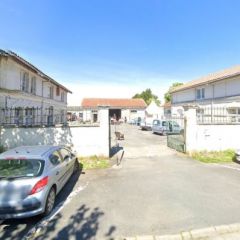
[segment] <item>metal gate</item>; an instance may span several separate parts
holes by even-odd
[[[185,137],[185,121],[184,117],[171,117],[167,119],[166,118],[167,126],[167,146],[176,150],[184,153],[186,152]]]

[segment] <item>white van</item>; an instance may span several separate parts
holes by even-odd
[[[146,130],[146,131],[150,130],[151,131],[152,130],[153,120],[152,118],[146,118],[145,120],[140,123],[140,126],[141,130]]]
[[[160,120],[157,119],[153,120],[152,132],[155,133],[162,134],[160,135],[173,134],[181,134],[183,130],[177,122],[169,120]]]

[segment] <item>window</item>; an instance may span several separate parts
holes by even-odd
[[[236,107],[232,108],[229,108],[227,109],[229,116],[231,120],[231,122],[240,122],[240,108]]]
[[[33,159],[21,159],[11,158],[9,159],[0,159],[0,176],[7,177],[16,177],[20,178],[29,177],[36,177],[41,175],[43,171],[44,167],[44,162],[43,160]]]
[[[21,108],[15,108],[15,114],[14,123],[16,124],[20,124],[18,125],[23,124],[23,109]]]
[[[67,149],[63,148],[59,150],[61,151],[60,152],[62,157],[64,161],[68,159],[69,158],[71,158],[71,154]]]
[[[160,123],[160,121],[158,120],[154,120],[153,123],[153,125],[159,125]]]
[[[27,72],[23,72],[22,77],[21,86],[21,90],[25,92],[28,92],[29,90],[29,74]]]
[[[200,88],[202,89],[197,89],[196,92],[196,96],[197,100],[204,99],[205,99],[205,88]]]
[[[61,92],[61,101],[64,102],[64,92]]]
[[[25,112],[26,125],[31,125],[35,123],[35,109],[33,108],[27,108],[26,107]]]
[[[165,121],[163,121],[162,124],[162,126],[167,126],[167,122]]]
[[[49,98],[52,99],[53,99],[53,86],[49,87]]]
[[[131,113],[137,113],[137,110],[130,110]]]
[[[60,96],[60,87],[58,85],[56,88],[56,96]]]
[[[56,165],[60,164],[62,160],[60,154],[56,151],[52,153],[49,157],[50,162],[54,165]]]
[[[36,95],[36,77],[32,77],[31,80],[31,93],[35,95]]]

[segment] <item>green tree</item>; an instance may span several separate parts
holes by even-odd
[[[183,83],[175,82],[177,83],[174,83],[170,86],[168,90],[164,95],[165,102],[168,103],[166,102],[171,102],[171,93],[170,92],[175,88],[179,86],[183,85]]]
[[[135,94],[132,98],[140,98],[144,99],[144,100],[148,106],[151,102],[151,101],[155,101],[158,106],[161,104],[160,99],[159,101],[158,96],[154,95],[149,87],[148,90],[147,88],[144,92],[143,90],[139,95],[139,93]]]

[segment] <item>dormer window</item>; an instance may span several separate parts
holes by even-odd
[[[205,99],[205,88],[199,88],[201,89],[197,89],[196,92],[196,99],[199,100]]]

